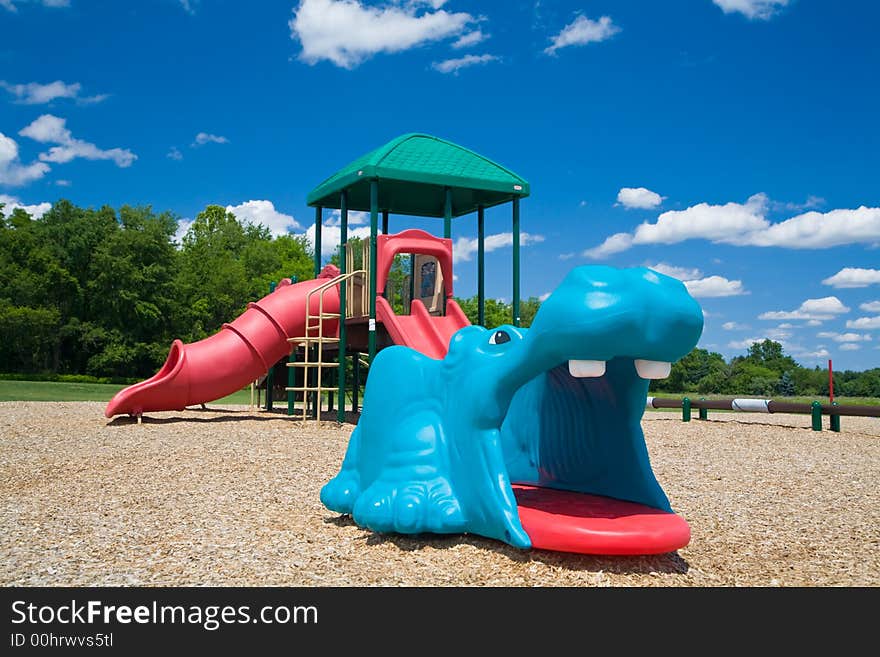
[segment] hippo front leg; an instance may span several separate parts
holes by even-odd
[[[329,509],[340,513],[351,514],[355,501],[361,493],[360,476],[357,466],[360,450],[360,427],[356,427],[352,433],[343,463],[339,473],[321,488],[320,501]]]
[[[380,532],[415,533],[458,533],[464,530],[465,524],[460,504],[450,483],[446,439],[439,417],[432,410],[415,413],[398,424],[390,427],[390,452],[376,457],[383,459],[376,479],[366,487],[354,503],[352,517],[358,525]]]

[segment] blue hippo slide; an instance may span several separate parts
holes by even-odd
[[[414,533],[474,533],[516,546],[590,554],[653,554],[673,551],[688,544],[691,529],[673,510],[651,467],[641,424],[650,379],[667,377],[671,364],[695,347],[703,328],[703,312],[681,282],[645,268],[619,270],[602,266],[576,267],[541,306],[529,330],[506,325],[490,330],[470,325],[453,334],[447,356],[437,361],[407,347],[396,346],[380,351],[371,368],[361,418],[352,435],[340,472],[321,490],[321,500],[330,510],[351,515],[357,525],[379,532]]]

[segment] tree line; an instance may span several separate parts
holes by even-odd
[[[192,342],[210,336],[246,309],[246,304],[267,294],[270,282],[290,276],[302,281],[314,277],[313,250],[304,236],[272,236],[266,227],[241,221],[221,206],[210,205],[198,214],[179,243],[175,238],[179,218],[169,212],[155,212],[150,206],[83,208],[63,199],[37,220],[18,207],[5,217],[0,205],[0,374],[25,376],[84,375],[124,381],[151,376],[161,366],[174,339]],[[804,368],[770,340],[751,346],[747,354],[726,362],[720,354],[697,349],[673,366],[670,378],[651,383],[656,391],[772,395],[827,395],[827,370]],[[842,395],[880,396],[880,369],[863,372],[841,372],[835,374],[835,392]],[[391,300],[398,312],[403,311],[408,266],[399,256],[389,277]],[[492,327],[511,322],[511,305],[497,299],[486,299],[486,325]],[[529,326],[541,303],[534,297],[520,301],[521,325]],[[456,298],[471,322],[477,323],[477,298]]]

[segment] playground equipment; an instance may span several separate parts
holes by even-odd
[[[651,554],[676,550],[689,542],[688,523],[672,512],[667,498],[652,471],[640,424],[650,379],[666,377],[671,363],[696,346],[704,320],[699,306],[680,281],[643,268],[623,270],[594,266],[575,268],[541,306],[529,330],[506,325],[490,330],[471,325],[454,334],[446,357],[438,361],[406,347],[393,347],[378,353],[366,386],[363,412],[351,438],[341,470],[321,491],[321,501],[333,511],[350,514],[358,525],[380,532],[476,533],[520,547],[597,554]]]
[[[646,401],[646,408],[667,409],[682,408],[682,421],[690,422],[692,409],[697,409],[701,420],[708,420],[708,410],[720,410],[755,413],[786,413],[811,415],[812,430],[822,432],[822,415],[829,415],[829,427],[831,431],[840,432],[840,416],[880,417],[880,406],[854,405],[822,404],[817,401],[802,403],[749,398],[719,399],[713,400],[684,398],[680,400],[664,398],[648,397]]]
[[[308,194],[308,204],[315,208],[315,280],[292,285],[286,281],[213,337],[190,345],[175,340],[165,364],[154,377],[123,390],[106,406],[105,415],[129,414],[138,416],[147,411],[182,410],[187,406],[212,401],[240,389],[268,372],[267,399],[271,400],[272,374],[276,365],[288,365],[288,414],[293,415],[297,395],[303,399],[303,417],[319,418],[324,393],[338,392],[337,421],[344,422],[347,358],[352,357],[355,371],[366,353],[369,364],[380,349],[395,344],[407,345],[433,358],[443,358],[453,333],[470,323],[453,299],[451,219],[476,213],[478,240],[478,294],[479,322],[484,322],[484,259],[485,209],[510,201],[513,209],[513,325],[519,324],[519,251],[520,199],[529,194],[529,183],[509,170],[461,146],[428,135],[408,134],[397,138],[349,164]],[[397,314],[384,295],[388,274],[396,255],[411,255],[409,314]],[[321,236],[324,207],[340,210],[340,268],[323,267]],[[348,211],[370,211],[370,233],[360,269],[354,269],[354,254],[348,239]],[[407,230],[395,235],[387,234],[390,214],[443,218],[443,238],[418,230]],[[332,387],[328,387],[327,369],[337,371]],[[382,235],[378,231],[378,216],[382,212]]]

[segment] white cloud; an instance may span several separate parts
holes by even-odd
[[[658,207],[662,202],[664,198],[655,192],[643,187],[633,188],[624,187],[620,189],[617,198],[617,203],[628,209],[650,209]]]
[[[819,347],[816,351],[792,351],[799,359],[806,360],[823,360],[828,358],[831,354],[827,349]]]
[[[195,9],[194,5],[199,0],[179,0],[181,6],[185,11],[191,15],[195,15]]]
[[[66,127],[66,120],[50,114],[43,114],[19,132],[20,135],[30,138],[41,143],[58,144],[51,147],[48,152],[39,154],[39,159],[44,162],[61,163],[66,163],[78,158],[93,160],[111,160],[119,167],[124,168],[128,167],[137,159],[136,155],[127,149],[116,148],[105,150],[100,149],[94,144],[74,138],[71,133]]]
[[[615,25],[610,17],[602,16],[596,21],[590,19],[583,15],[579,15],[556,35],[551,38],[552,44],[545,49],[544,53],[552,55],[561,48],[570,46],[585,45],[594,42],[600,42],[608,39],[620,32],[621,28]]]
[[[812,319],[806,322],[807,327],[808,326],[815,327],[815,326],[819,326],[822,324],[822,320]]]
[[[712,0],[714,4],[721,8],[724,14],[739,13],[751,20],[768,20],[779,10],[787,5],[790,0]]]
[[[790,323],[780,323],[777,328],[782,329],[787,329],[798,328],[798,326]]]
[[[13,84],[0,80],[0,87],[12,94],[16,98],[15,102],[22,104],[45,104],[57,99],[65,98],[74,99],[81,104],[91,104],[101,102],[110,96],[106,94],[91,96],[80,96],[81,84],[77,83],[68,84],[58,80],[45,84],[35,83]]]
[[[291,31],[291,38],[299,41],[302,47],[300,58],[310,65],[323,60],[327,60],[340,67],[352,69],[375,54],[400,52],[432,41],[461,36],[474,17],[467,13],[451,13],[438,8],[446,3],[427,3],[433,10],[420,11],[419,3],[408,3],[402,6],[390,4],[379,7],[367,6],[356,0],[302,0],[288,24]]]
[[[227,212],[233,213],[239,220],[262,225],[268,228],[274,236],[285,235],[302,228],[293,216],[282,213],[276,210],[273,203],[267,200],[250,200],[239,205],[226,207]]]
[[[167,158],[177,161],[183,160],[183,155],[180,150],[176,147],[171,147],[166,155]]]
[[[481,55],[466,55],[460,58],[454,58],[432,63],[432,68],[442,73],[456,73],[462,68],[478,65],[501,60],[498,56],[487,54]]]
[[[328,258],[337,253],[340,244],[341,230],[339,226],[325,224],[322,225],[321,244],[322,258]],[[368,239],[370,236],[370,226],[364,226],[349,229],[348,234],[348,239],[355,238]],[[314,248],[314,242],[315,226],[312,222],[305,232],[305,236],[310,245]]]
[[[855,268],[847,267],[842,269],[834,275],[823,280],[822,283],[837,288],[857,288],[866,287],[873,284],[880,284],[880,269]]]
[[[746,339],[735,341],[730,341],[727,346],[734,349],[747,349],[753,344],[762,342],[765,338],[746,338]]]
[[[880,300],[875,300],[877,301],[873,301],[860,304],[859,308],[866,312],[880,313]]]
[[[57,179],[54,184],[57,186],[64,187],[69,187],[73,184],[70,180],[62,179]]]
[[[201,146],[210,143],[225,144],[230,141],[225,137],[203,132],[200,132],[195,136],[194,141],[191,145],[193,147]]]
[[[538,296],[538,300],[543,303],[551,294],[551,292],[546,292]]]
[[[576,256],[576,253],[572,252],[569,252],[565,253],[559,254],[558,259],[564,261],[570,260]]]
[[[852,343],[846,343],[840,345],[839,349],[842,351],[854,351],[860,349],[860,345]]]
[[[348,213],[348,226],[357,226],[369,224],[370,218],[370,213],[363,211],[350,211]],[[324,219],[325,225],[336,226],[341,226],[341,211],[338,209],[333,209]]]
[[[715,275],[700,279],[683,281],[686,287],[691,295],[696,298],[711,298],[737,296],[748,294],[740,280],[730,280],[721,276]]]
[[[41,162],[35,162],[26,165],[21,163],[19,159],[19,151],[17,142],[4,134],[0,131],[0,184],[11,186],[20,186],[41,178],[50,170],[49,166]]]
[[[22,204],[18,198],[7,195],[0,194],[0,204],[4,205],[0,211],[6,217],[10,216],[15,209],[20,208],[29,214],[35,219],[39,219],[52,208],[52,204],[47,202],[31,205]]]
[[[182,242],[183,238],[193,223],[192,219],[185,218],[178,220],[177,225],[178,225],[177,230],[174,236],[174,240],[178,243]]]
[[[850,310],[835,296],[805,300],[798,309],[791,311],[770,311],[760,314],[758,318],[764,320],[774,320],[803,319],[817,321],[823,321],[832,319],[837,315],[846,313]]]
[[[701,269],[693,268],[680,267],[661,262],[654,264],[646,264],[645,266],[659,273],[681,280],[692,280],[700,278],[702,275]]]
[[[761,193],[751,196],[745,204],[730,202],[723,205],[697,204],[684,210],[668,211],[660,214],[655,223],[643,222],[631,233],[618,233],[606,239],[603,243],[584,252],[588,257],[599,258],[628,249],[633,245],[677,243],[692,239],[704,239],[712,242],[744,246],[777,247],[797,249],[816,249],[858,243],[874,244],[880,242],[880,208],[835,209],[824,213],[808,212],[777,223],[771,223],[766,219],[769,203],[767,196]]]
[[[722,328],[729,331],[738,330],[744,330],[749,329],[749,326],[733,321],[729,321],[722,324]]]
[[[824,338],[829,338],[837,342],[856,342],[871,341],[872,339],[871,334],[862,334],[850,332],[841,334],[841,333],[826,331],[817,333],[817,337]]]
[[[478,247],[478,242],[477,238],[471,238],[459,237],[453,245],[453,256],[455,261],[469,261],[477,251]],[[498,249],[512,246],[513,242],[512,232],[506,232],[486,236],[485,241],[484,248],[487,253]],[[525,246],[544,241],[544,236],[522,232],[520,235],[520,245]]]
[[[46,7],[53,8],[64,8],[70,6],[70,0],[29,0]],[[11,12],[17,12],[16,3],[21,3],[28,0],[0,0],[0,7],[1,7]]]
[[[846,323],[846,328],[851,329],[871,330],[880,329],[880,316],[873,317],[863,317],[853,320],[848,320]]]
[[[491,35],[484,33],[479,29],[465,34],[451,44],[453,49],[460,49],[470,47],[488,39]]]

